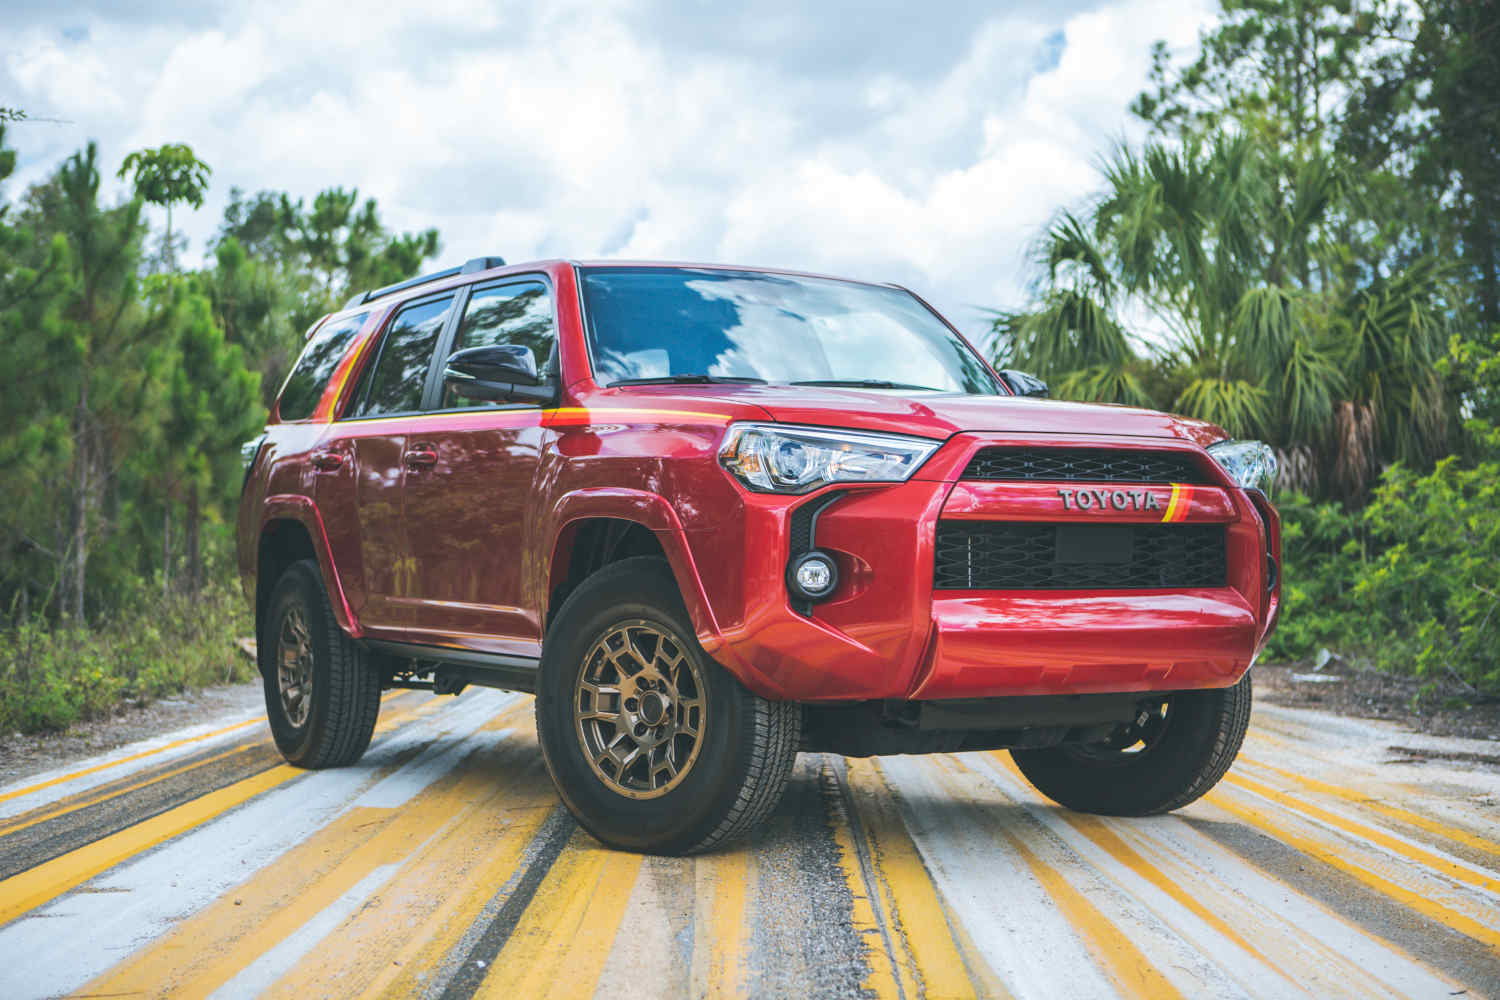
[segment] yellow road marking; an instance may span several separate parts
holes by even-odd
[[[239,744],[220,753],[185,764],[121,788],[107,790],[89,798],[67,802],[39,815],[24,813],[0,823],[0,836],[9,835],[37,824],[148,786],[162,780],[217,761],[246,750],[272,745],[271,739],[267,738],[250,743]],[[266,720],[263,716],[213,732],[181,741],[114,762],[94,767],[13,793],[9,797],[17,797],[60,783],[72,780],[103,769],[157,754],[181,745],[204,740]],[[408,692],[398,689],[381,697],[382,704]],[[400,719],[409,713],[404,712],[392,719]]]
[[[1090,951],[1110,973],[1114,983],[1130,996],[1145,1000],[1162,1000],[1183,996],[1155,967],[1145,954],[1055,869],[1046,863],[1019,838],[1003,828],[1000,833],[1016,853],[1020,855]]]
[[[97,795],[88,797],[39,814],[23,814],[8,825],[0,822],[0,836],[7,836],[47,821],[132,792],[193,769],[207,765],[250,749],[265,745],[266,741],[260,741],[256,743],[240,745],[206,758],[177,767],[121,788],[113,789]]]
[[[876,762],[870,759],[847,760],[848,787],[872,856],[880,893],[903,951],[902,964],[921,986],[908,997],[946,998],[974,996],[1009,997],[1008,991],[958,924],[949,920],[948,913],[915,844],[897,813],[893,794]]]
[[[1369,887],[1426,917],[1496,949],[1500,949],[1500,932],[1437,903],[1346,860],[1339,852],[1310,838],[1296,833],[1282,824],[1270,822],[1262,811],[1238,803],[1216,790],[1206,797],[1208,801],[1230,813],[1243,822],[1304,853],[1333,867]]]
[[[1302,775],[1253,758],[1242,756],[1241,761],[1274,774],[1316,793],[1344,800],[1485,854],[1500,860],[1500,844],[1414,812],[1378,800],[1365,793]]]
[[[183,833],[305,772],[280,764],[267,771],[212,792],[0,882],[0,926],[49,901],[125,860]]]
[[[748,888],[755,875],[755,865],[748,846],[740,844],[716,855],[693,858],[695,893],[693,918],[694,938],[690,970],[693,995],[714,999],[743,996],[745,992],[745,958]]]
[[[181,739],[153,749],[90,767],[1,795],[0,802],[24,796],[95,773],[162,753],[172,749],[211,739],[215,737],[265,721],[264,715],[197,736]]]
[[[442,894],[441,904],[425,916],[416,915],[410,905],[402,905],[383,920],[382,935],[389,935],[402,945],[393,955],[350,927],[347,936],[358,937],[362,964],[379,964],[379,972],[365,984],[361,996],[365,1000],[383,997],[395,999],[419,995],[423,988],[417,977],[435,968],[479,918],[493,894],[517,871],[526,849],[554,808],[549,786],[546,803],[513,806],[490,814],[487,810],[474,819],[501,829],[486,840],[484,832],[472,833],[470,823],[460,824],[449,837],[456,852],[477,846],[484,852],[478,865],[463,871],[456,870],[459,859],[451,855],[440,862],[444,871],[429,878],[430,865],[413,865],[407,882],[416,884],[416,890]],[[276,988],[303,997],[317,994],[299,985],[298,969]],[[328,980],[321,958],[308,956],[321,973],[319,981]],[[382,896],[411,891],[400,885],[392,885]],[[348,996],[351,984],[346,981],[331,992]]]
[[[600,847],[589,835],[579,829],[557,859],[475,995],[482,998],[580,997],[593,995],[622,922],[629,898],[644,858],[639,854],[619,852]]]
[[[480,808],[490,779],[484,772],[470,770],[468,759],[397,807],[355,807],[200,912],[180,923],[165,937],[89,985],[92,993],[207,996],[325,909],[378,867],[400,862]]]
[[[13,876],[0,882],[0,926],[46,903],[120,863],[194,828],[306,771],[283,764],[211,792]],[[417,711],[403,712],[377,726],[377,733],[390,728]]]
[[[1378,829],[1345,818],[1315,805],[1295,798],[1287,793],[1244,776],[1231,773],[1224,780],[1229,784],[1250,791],[1289,809],[1315,818],[1368,842],[1377,844],[1407,859],[1426,866],[1448,878],[1492,892],[1500,893],[1500,878],[1480,874],[1424,849],[1405,843]]]
[[[892,919],[886,919],[879,885],[869,884],[862,867],[851,824],[838,788],[838,778],[825,763],[820,776],[829,809],[834,839],[840,852],[839,866],[852,898],[851,924],[862,944],[869,971],[860,988],[880,998],[918,996],[914,960]],[[867,838],[863,846],[868,854],[869,847]]]
[[[1138,853],[1112,830],[1099,817],[1063,812],[1059,816],[1091,840],[1119,863],[1161,891],[1213,929],[1256,959],[1269,967],[1277,967],[1275,963],[1230,926]]]

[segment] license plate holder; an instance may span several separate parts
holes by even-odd
[[[1063,524],[1056,527],[1054,562],[1069,564],[1127,564],[1132,559],[1134,532],[1131,525],[1115,525]]]

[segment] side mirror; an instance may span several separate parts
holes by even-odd
[[[453,353],[447,360],[444,371],[444,383],[466,398],[490,401],[510,401],[548,404],[555,400],[555,388],[540,378],[531,349],[521,345],[498,344],[467,348]]]
[[[1024,372],[1010,369],[1006,369],[998,372],[1002,379],[1015,395],[1026,397],[1036,397],[1045,398],[1050,396],[1049,388],[1043,380]]]

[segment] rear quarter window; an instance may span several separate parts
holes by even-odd
[[[283,387],[278,406],[278,416],[283,421],[305,420],[312,415],[330,378],[345,354],[352,338],[359,331],[369,313],[362,313],[327,323],[315,332],[295,364]]]

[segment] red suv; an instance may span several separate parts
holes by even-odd
[[[788,272],[701,265],[544,262],[514,266],[485,259],[358,296],[313,327],[263,436],[248,445],[237,549],[247,595],[254,603],[270,724],[284,757],[309,768],[353,763],[369,744],[382,687],[457,693],[469,683],[535,693],[539,742],[563,802],[588,830],[611,845],[670,854],[702,850],[749,829],[775,807],[799,749],[861,755],[1008,749],[1041,792],[1074,810],[1121,815],[1159,814],[1195,800],[1225,773],[1241,744],[1250,709],[1249,669],[1278,613],[1279,524],[1269,498],[1273,453],[1202,422],[1145,410],[1045,400],[1045,385],[1019,372],[997,372],[927,303],[903,288]]]

